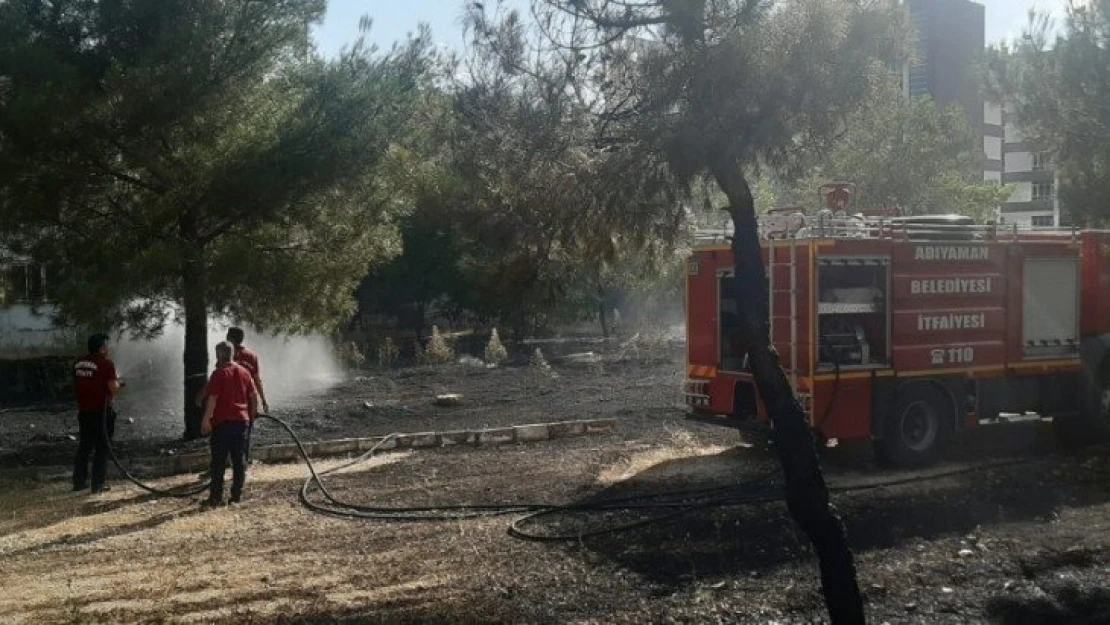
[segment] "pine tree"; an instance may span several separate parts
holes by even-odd
[[[531,371],[542,376],[549,377],[556,377],[556,374],[547,361],[541,349],[537,347],[531,356],[529,362],[529,367]]]
[[[393,215],[403,208],[403,196],[391,187],[387,168],[407,127],[428,68],[428,33],[381,55],[360,42],[332,61],[311,53],[309,29],[325,15],[325,0],[289,0],[281,2],[107,2],[12,0],[0,3],[0,243],[46,263],[60,320],[155,334],[179,314],[185,326],[185,438],[199,437],[200,413],[193,400],[208,371],[207,319],[216,312],[263,329],[290,330],[329,329],[352,312],[354,287],[370,266],[398,251]]]
[[[429,364],[446,364],[454,361],[454,350],[449,346],[439,330],[437,326],[433,325],[432,330],[425,353],[425,358]]]
[[[507,351],[500,341],[497,328],[493,328],[491,332],[490,338],[485,348],[484,355],[486,363],[493,365],[499,365],[505,362],[508,357]]]
[[[784,470],[786,501],[793,518],[808,535],[820,560],[822,588],[831,620],[836,625],[866,622],[852,554],[839,518],[831,504],[807,419],[770,341],[766,275],[762,260],[751,172],[762,163],[787,171],[798,169],[798,157],[828,147],[842,130],[842,120],[865,102],[905,56],[907,14],[891,2],[858,2],[851,0],[769,0],[633,2],[602,0],[534,0],[531,4],[540,25],[531,39],[516,15],[500,20],[480,3],[470,4],[470,21],[489,49],[500,52],[507,68],[540,59],[515,75],[535,75],[553,66],[575,84],[562,92],[597,95],[585,99],[599,130],[590,145],[602,144],[607,153],[623,155],[627,162],[610,172],[609,181],[618,188],[635,172],[660,172],[654,179],[683,196],[700,175],[711,179],[724,197],[733,225],[734,279],[741,307],[738,331],[724,338],[748,355],[754,380],[773,425],[776,451]],[[643,220],[659,214],[637,204]]]

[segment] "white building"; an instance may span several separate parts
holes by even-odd
[[[988,183],[1002,184],[1004,169],[1004,131],[1002,106],[991,102],[984,102],[984,128],[983,147],[986,158],[984,173],[984,181]]]
[[[8,256],[0,258],[0,360],[24,360],[72,352],[76,343],[76,334],[72,328],[62,328],[55,325],[52,316],[53,310],[47,298],[45,274],[41,266],[22,259]]]
[[[1002,205],[1001,216],[1003,223],[1016,223],[1023,226],[1060,226],[1060,204],[1057,194],[1056,170],[1048,153],[1039,151],[1029,143],[1015,124],[1008,120],[1005,108],[993,105],[998,111],[1003,130],[1001,149],[1002,154],[1001,183],[1009,185],[1013,190],[1008,201]],[[990,160],[995,143],[984,144]],[[988,171],[982,176],[987,180],[995,180],[994,172]],[[985,142],[993,138],[987,137]]]

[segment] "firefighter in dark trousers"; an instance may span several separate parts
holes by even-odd
[[[240,327],[229,327],[226,336],[226,341],[231,343],[234,347],[233,361],[245,367],[250,373],[261,401],[262,411],[269,414],[269,408],[261,378],[260,360],[257,353],[242,345],[246,334]],[[246,458],[249,465],[251,461],[251,439],[253,432],[254,420],[248,426],[246,448]]]
[[[260,369],[260,361],[257,353],[242,345],[245,335],[244,331],[238,327],[232,327],[227,330],[226,341],[234,345],[233,361],[245,367],[250,373],[261,400],[262,411],[268,414],[269,408],[261,378]],[[251,434],[253,433],[253,420],[248,426],[246,455],[248,464],[250,463]],[[207,385],[199,391],[196,401],[198,405],[203,405],[207,389]]]
[[[94,494],[109,489],[105,483],[108,440],[113,436],[116,415],[112,405],[112,400],[121,387],[114,363],[108,356],[108,335],[96,334],[89,337],[87,344],[88,354],[74,365],[75,387],[78,405],[79,443],[73,471],[73,491],[80,491],[89,486],[89,460],[92,455],[91,490]]]
[[[217,365],[208,382],[204,414],[201,425],[202,435],[210,435],[211,458],[210,471],[210,495],[205,504],[211,506],[221,505],[223,501],[223,486],[225,470],[229,457],[233,468],[233,478],[229,502],[235,504],[240,503],[246,476],[246,456],[248,427],[257,414],[260,401],[252,376],[246,368],[232,361],[234,347],[226,341],[216,345]]]

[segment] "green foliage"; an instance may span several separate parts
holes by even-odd
[[[605,102],[618,104],[607,116],[628,121],[620,129],[664,156],[678,180],[690,181],[706,171],[715,176],[746,177],[742,169],[764,164],[779,172],[791,173],[803,156],[824,148],[838,133],[846,117],[892,74],[889,63],[902,57],[906,28],[903,12],[885,4],[832,0],[730,1],[674,3],[646,3],[625,13],[623,7],[600,0],[566,3],[566,11],[600,26],[597,34],[612,59],[603,84]],[[613,30],[624,29],[625,37],[613,39]],[[649,25],[664,25],[663,32],[648,30]]]
[[[583,27],[613,8],[606,2],[535,2],[532,23],[499,6],[470,5],[466,23],[472,45],[459,79],[451,83],[451,122],[437,127],[447,140],[426,154],[439,167],[410,217],[402,221],[404,253],[365,282],[361,297],[372,307],[418,329],[426,327],[428,312],[464,311],[507,327],[517,336],[553,323],[607,316],[614,308],[631,321],[645,318],[637,311],[682,305],[682,257],[673,251],[688,234],[689,218],[720,221],[728,201],[711,174],[710,154],[743,165],[761,208],[771,208],[778,199],[771,165],[788,174],[800,155],[824,145],[854,106],[865,99],[888,72],[878,58],[899,56],[899,15],[841,1],[713,3],[680,16],[673,5],[642,5],[645,15],[608,14],[616,22],[641,19],[666,28],[654,31],[619,25],[604,33]],[[689,27],[703,25],[705,36],[689,38]],[[610,37],[618,29],[644,37]]]
[[[427,33],[385,54],[376,54],[360,42],[333,62],[313,55],[307,34],[326,9],[324,0],[236,3],[200,0],[113,2],[14,0],[0,4],[0,229],[9,245],[48,262],[54,296],[64,317],[155,332],[169,319],[166,303],[184,303],[267,328],[297,330],[333,326],[352,312],[354,286],[371,265],[395,254],[400,247],[393,219],[405,208],[398,181],[385,174],[399,156],[391,147],[403,137],[428,64]]]
[[[532,54],[543,41],[543,22],[526,23],[515,13],[488,15],[482,5],[474,4],[467,17],[468,33],[474,40],[465,78],[453,84],[453,109],[457,120],[450,141],[452,166],[467,183],[466,201],[456,204],[460,235],[466,242],[461,264],[465,288],[452,297],[459,305],[511,329],[516,336],[553,321],[593,315],[607,295],[611,268],[627,260],[650,257],[650,247],[675,240],[683,213],[665,164],[649,155],[608,147],[602,138],[606,127],[595,115],[587,94],[577,89],[574,80],[587,67],[576,55]]]
[[[962,112],[954,107],[941,107],[928,98],[907,102],[892,89],[880,93],[870,104],[852,115],[847,122],[845,132],[826,153],[819,155],[815,168],[793,190],[792,197],[795,203],[812,208],[820,185],[831,180],[846,180],[856,183],[856,208],[898,207],[908,214],[959,213],[986,220],[1007,199],[1010,189],[983,182],[983,158],[980,138],[975,135]]]
[[[356,296],[365,311],[383,313],[397,319],[401,326],[410,328],[419,333],[426,327],[427,317],[436,304],[447,304],[468,287],[463,272],[463,253],[468,240],[462,236],[455,214],[455,206],[463,196],[450,172],[426,171],[414,194],[414,211],[398,219],[403,253],[377,267],[362,281]]]
[[[690,230],[724,228],[730,227],[730,219],[727,211],[728,199],[710,176],[702,174],[695,177],[689,186],[687,226]],[[764,213],[771,209],[781,207],[785,201],[801,203],[812,202],[812,198],[816,197],[816,190],[807,190],[799,197],[796,190],[804,188],[800,185],[790,188],[780,180],[766,167],[758,166],[748,168],[745,175],[749,182],[755,202],[755,208],[758,213]]]
[[[982,182],[982,172],[977,176],[950,170],[941,174],[934,179],[934,184],[925,190],[919,201],[923,213],[951,213],[969,216],[982,223],[996,218],[997,211],[1012,193],[1012,187]]]
[[[1074,3],[1068,7],[1062,35],[1051,46],[1049,40],[1050,22],[1046,15],[1031,14],[1029,26],[1011,51],[1005,48],[993,50],[991,56],[991,73],[995,95],[1006,102],[1006,112],[1019,126],[1029,142],[1054,157],[1060,184],[1058,194],[1063,208],[1078,223],[1093,223],[1110,218],[1110,209],[1106,199],[1110,194],[1110,109],[1106,104],[1110,97],[1110,0],[1091,0],[1085,3]]]
[[[750,177],[752,190],[755,200],[755,207],[757,212],[763,213],[780,205],[779,201],[780,195],[774,183],[774,179],[768,174],[762,172],[758,172]]]

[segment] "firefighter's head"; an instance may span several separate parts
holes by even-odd
[[[231,362],[234,349],[231,343],[224,341],[216,344],[215,351],[218,365],[223,365]]]
[[[232,327],[228,329],[226,336],[226,340],[236,346],[241,345],[245,336],[243,329],[238,327]]]
[[[103,333],[99,333],[89,336],[87,342],[88,354],[98,354],[107,355],[108,352],[109,336]]]

